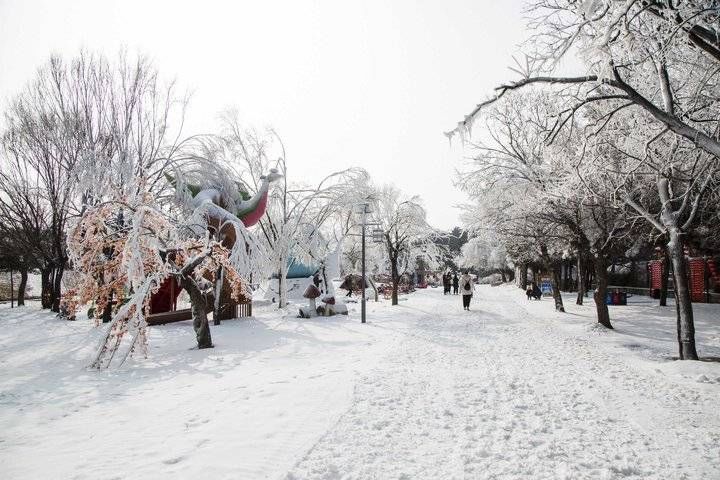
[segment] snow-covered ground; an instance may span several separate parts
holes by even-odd
[[[360,325],[355,304],[350,316],[302,320],[260,307],[254,319],[228,321],[213,329],[214,350],[194,351],[192,327],[186,322],[151,328],[149,359],[133,359],[121,368],[98,372],[85,370],[100,333],[86,320],[62,322],[32,306],[11,311],[4,304],[0,309],[0,477],[9,479],[188,478],[241,479],[328,479],[623,478],[720,479],[720,362],[674,362],[674,307],[658,308],[650,300],[634,297],[628,307],[610,307],[616,331],[603,331],[593,325],[592,305],[577,308],[567,297],[569,314],[555,314],[550,301],[528,302],[517,288],[481,286],[470,312],[462,311],[459,297],[445,296],[435,288],[416,292],[393,308],[387,302],[369,303],[369,324]],[[704,357],[720,357],[720,305],[696,305],[699,352]]]

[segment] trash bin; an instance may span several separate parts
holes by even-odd
[[[606,304],[609,305],[613,305],[613,299],[612,292],[608,291],[606,294]]]
[[[619,294],[619,305],[627,305],[627,292],[625,291],[620,291]]]

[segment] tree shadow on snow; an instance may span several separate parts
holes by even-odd
[[[62,417],[92,405],[131,395],[137,389],[145,390],[153,385],[178,376],[210,376],[219,382],[230,370],[242,368],[244,362],[283,346],[288,346],[294,351],[332,351],[367,343],[367,337],[361,333],[342,335],[351,321],[347,316],[321,317],[316,319],[274,318],[255,318],[224,320],[220,326],[210,326],[215,348],[197,350],[191,320],[148,328],[148,358],[140,354],[131,357],[120,367],[117,362],[108,369],[96,370],[87,368],[95,354],[98,343],[105,333],[107,325],[96,326],[85,317],[73,322],[58,319],[52,314],[29,308],[26,315],[16,317],[8,328],[34,330],[32,335],[18,331],[0,337],[0,346],[4,351],[0,359],[4,371],[0,378],[0,408],[10,407],[16,409],[19,421],[25,411],[33,411],[35,406],[51,406]]]

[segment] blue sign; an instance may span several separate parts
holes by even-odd
[[[552,285],[551,278],[549,277],[542,277],[540,280],[540,288],[544,296],[548,296],[552,295]]]

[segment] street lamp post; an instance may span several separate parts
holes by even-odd
[[[366,323],[366,258],[365,254],[366,244],[366,218],[369,208],[368,203],[363,205],[361,244],[362,285],[361,314],[361,323]]]
[[[376,222],[367,222],[367,215],[372,212],[369,202],[363,202],[359,204],[361,208],[359,213],[362,215],[361,224],[361,269],[362,281],[361,316],[361,323],[366,323],[366,292],[365,292],[367,284],[366,277],[366,226],[378,226],[380,224]],[[374,243],[378,243],[376,238],[375,231],[373,231],[373,239]]]

